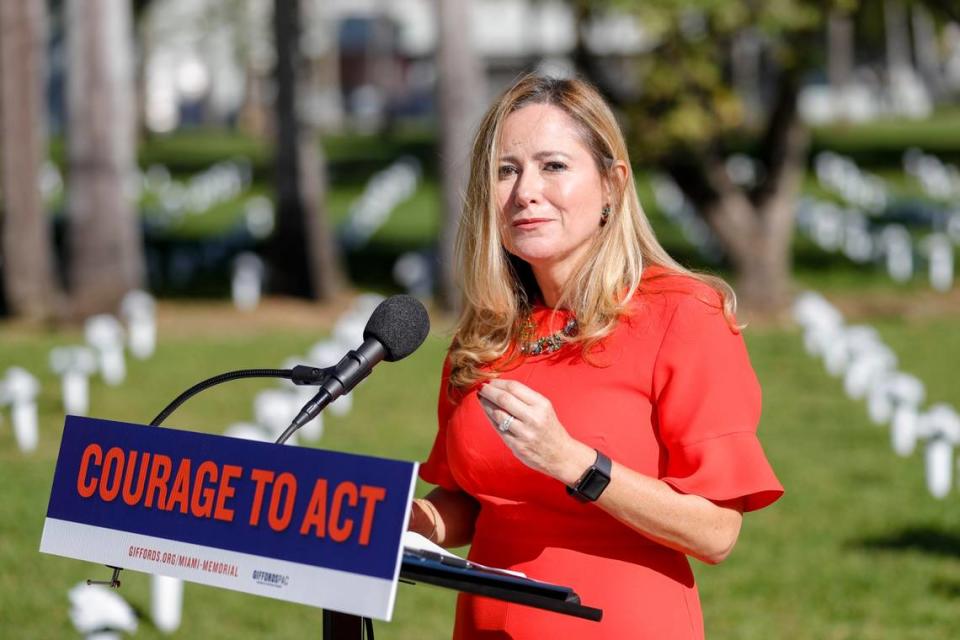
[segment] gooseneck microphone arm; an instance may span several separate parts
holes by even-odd
[[[316,385],[323,381],[328,375],[330,368],[321,368],[299,365],[291,369],[246,369],[227,372],[204,380],[187,389],[171,402],[150,422],[150,426],[158,426],[188,399],[206,389],[233,380],[249,378],[276,378],[289,379],[298,385]]]
[[[325,378],[320,384],[318,392],[302,409],[276,441],[282,445],[294,432],[314,418],[330,403],[351,390],[370,374],[374,366],[385,359],[387,352],[383,345],[376,339],[368,338],[355,350],[349,351],[338,364],[327,369]]]

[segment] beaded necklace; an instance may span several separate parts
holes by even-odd
[[[562,329],[550,335],[531,340],[536,331],[536,324],[528,314],[522,322],[519,340],[520,344],[519,349],[521,354],[528,355],[539,355],[543,353],[552,353],[558,351],[566,342],[565,338],[569,338],[576,334],[578,327],[576,318],[571,317]]]

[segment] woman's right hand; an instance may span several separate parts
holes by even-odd
[[[438,542],[438,523],[439,517],[434,506],[427,499],[414,499],[411,508],[407,529],[421,535],[434,542]]]
[[[437,487],[426,496],[413,501],[407,529],[415,532],[444,547],[458,547],[469,543],[472,539],[475,521],[479,510],[479,504],[474,498],[462,491],[445,489]]]

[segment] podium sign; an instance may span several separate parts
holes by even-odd
[[[310,448],[270,444],[172,429],[67,416],[39,551],[280,599],[383,620],[391,618],[402,554],[401,538],[407,522],[417,464]]]

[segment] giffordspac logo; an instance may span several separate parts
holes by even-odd
[[[277,587],[278,588],[282,588],[288,585],[289,581],[289,576],[260,570],[253,570],[252,577],[255,582],[261,585]]]

